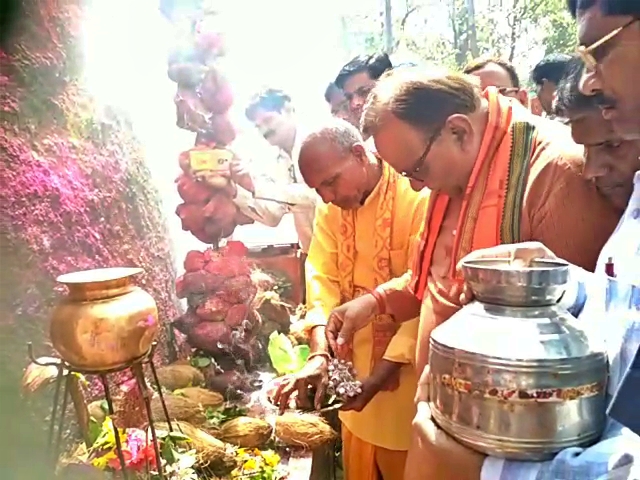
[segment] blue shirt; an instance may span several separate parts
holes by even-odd
[[[596,272],[591,274],[574,266],[571,271],[572,287],[568,290],[563,303],[599,337],[605,342],[610,364],[607,394],[609,402],[616,392],[640,345],[640,171],[634,178],[634,191],[625,212],[613,234],[601,252]],[[599,442],[588,448],[571,448],[561,451],[553,460],[544,462],[531,462],[509,461],[487,456],[482,469],[481,480],[640,480],[640,437],[609,416],[604,432]],[[616,278],[609,278],[604,269],[609,258],[613,260]],[[640,386],[636,402],[624,402],[626,408],[635,403],[636,415],[640,415]]]

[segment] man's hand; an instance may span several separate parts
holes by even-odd
[[[293,393],[297,391],[297,402],[299,408],[310,408],[308,397],[308,386],[315,387],[316,390],[313,407],[317,410],[321,409],[328,383],[328,358],[322,355],[318,355],[310,358],[302,369],[296,374],[285,376],[278,387],[274,395],[273,402],[280,407],[280,413],[284,413],[289,403],[290,398]]]
[[[255,187],[252,178],[246,165],[238,157],[234,157],[230,164],[230,170],[231,180],[246,190],[253,194],[255,193]]]
[[[338,358],[346,359],[350,352],[353,335],[372,321],[373,317],[379,313],[378,303],[372,294],[366,294],[347,302],[333,310],[330,315],[326,329],[326,336],[331,349]]]
[[[424,464],[420,468],[420,475],[427,479],[450,480],[479,480],[485,456],[474,451],[458,443],[438,427],[433,421],[428,401],[428,393],[430,376],[428,365],[422,373],[419,383],[416,397],[417,413],[413,423],[414,438],[419,452],[419,457],[424,460]]]
[[[362,381],[361,393],[347,401],[340,410],[347,411],[351,410],[361,412],[366,406],[394,375],[398,374],[403,365],[402,363],[392,362],[382,358],[375,366],[369,377]]]
[[[529,266],[533,260],[545,259],[556,260],[557,256],[540,242],[524,242],[522,243],[501,245],[494,247],[473,251],[461,259],[457,266],[458,271],[460,271],[463,263],[467,261],[486,259],[503,259],[508,260],[512,266],[521,268]],[[466,284],[460,287],[460,292],[457,293],[461,305],[465,305],[473,300],[473,294]]]
[[[431,411],[427,402],[419,402],[417,406],[417,413],[413,423],[414,434],[417,438],[416,446],[419,451],[419,456],[422,461],[420,470],[423,478],[431,480],[479,480],[483,464],[486,457],[458,443],[437,426],[432,420]]]
[[[415,399],[414,400],[416,405],[422,402],[428,402],[429,398],[430,376],[429,371],[429,365],[427,365],[421,374],[418,382]]]
[[[370,377],[362,381],[361,393],[351,398],[342,406],[340,410],[345,411],[354,411],[358,412],[362,411],[371,400],[380,390],[380,386]]]

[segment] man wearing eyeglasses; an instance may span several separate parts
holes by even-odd
[[[569,5],[573,14],[577,16],[580,46],[578,51],[586,66],[581,89],[587,95],[595,96],[602,107],[604,117],[612,122],[616,130],[627,139],[640,139],[640,3],[634,0],[569,0]]]
[[[401,290],[382,285],[372,294],[354,300],[335,310],[327,330],[330,341],[339,352],[349,345],[354,331],[369,323],[361,311],[388,313],[399,322],[421,313],[417,356],[418,372],[427,365],[429,332],[459,310],[463,281],[456,271],[458,261],[474,249],[521,241],[540,240],[552,244],[575,264],[593,271],[600,250],[616,224],[619,214],[581,175],[583,151],[563,132],[551,127],[552,122],[536,116],[507,100],[491,87],[482,93],[476,83],[462,75],[408,71],[382,77],[372,92],[363,115],[362,127],[372,135],[379,153],[393,168],[410,179],[414,189],[432,189],[428,215],[409,287]],[[461,459],[450,476],[438,461],[424,460],[433,453],[416,443],[408,454],[406,479],[477,479],[484,457],[451,441],[452,449]]]
[[[466,76],[443,72],[428,73],[418,70],[407,70],[403,72],[390,72],[382,77],[372,92],[362,119],[363,131],[372,135],[378,152],[394,169],[409,178],[414,189],[428,188],[436,193],[432,197],[421,257],[414,268],[413,303],[410,294],[402,306],[420,307],[417,301],[429,297],[429,292],[438,292],[437,297],[445,300],[457,287],[458,278],[451,278],[452,266],[474,247],[543,239],[563,251],[563,256],[589,270],[593,270],[599,252],[620,216],[582,176],[583,149],[572,142],[567,132],[552,128],[551,122],[535,116],[504,98],[492,87],[483,92]],[[443,311],[421,323],[423,328],[431,328],[458,309],[452,303],[453,310],[437,305]],[[418,367],[426,365],[427,344],[418,353]],[[428,339],[427,329],[423,338]]]
[[[607,391],[609,403],[607,423],[600,441],[587,449],[573,448],[563,450],[548,462],[519,462],[481,456],[462,447],[438,429],[432,420],[425,401],[418,403],[419,431],[434,464],[434,475],[421,478],[444,480],[478,480],[565,479],[596,480],[640,479],[640,418],[637,401],[640,388],[640,174],[636,172],[633,192],[618,227],[601,252],[595,273],[586,272],[577,267],[572,267],[570,277],[572,281],[562,300],[573,314],[601,328],[609,356],[609,376]],[[571,13],[577,19],[580,44],[579,52],[585,66],[580,85],[582,93],[592,97],[600,106],[603,118],[611,122],[617,135],[624,140],[637,140],[640,135],[640,3],[636,0],[568,0]],[[556,258],[557,253],[537,241],[480,250],[470,254],[474,258],[504,257],[525,262],[538,258]],[[471,465],[467,470],[461,469],[461,465]]]
[[[490,58],[486,59],[478,59],[471,62],[463,69],[463,73],[478,77],[483,90],[491,86],[496,87],[499,93],[505,96],[513,98],[520,102],[524,106],[528,108],[529,106],[528,94],[526,89],[521,88],[519,78],[513,65],[507,61],[499,58]]]
[[[569,448],[558,453],[552,460],[544,462],[518,462],[483,456],[462,447],[436,427],[431,419],[426,398],[419,399],[416,426],[429,457],[423,456],[424,463],[433,462],[433,474],[421,478],[444,480],[487,480],[554,479],[607,480],[640,478],[640,418],[637,400],[640,389],[640,204],[640,174],[636,172],[633,192],[618,226],[600,254],[595,274],[572,266],[570,277],[572,281],[563,298],[564,305],[583,322],[591,322],[598,327],[605,340],[610,362],[607,389],[609,404],[607,423],[600,441],[588,448]],[[640,137],[640,73],[640,3],[635,0],[569,0],[570,11],[577,19],[581,46],[579,51],[586,67],[580,85],[581,92],[592,97],[601,107],[603,118],[610,121],[617,135],[626,140]],[[557,257],[550,249],[538,241],[478,250],[469,258],[487,258],[504,257],[526,263],[532,259]],[[626,159],[633,164],[633,158]]]

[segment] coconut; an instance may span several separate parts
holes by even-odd
[[[273,432],[271,425],[263,420],[251,417],[238,417],[223,424],[220,430],[220,438],[225,441],[238,446],[246,448],[256,448],[265,444],[270,438]]]
[[[209,407],[216,408],[222,406],[224,403],[224,397],[219,393],[199,387],[189,387],[173,391],[175,395],[182,396],[195,402],[205,409]]]
[[[302,447],[308,449],[314,449],[328,443],[337,438],[337,433],[330,427],[328,423],[318,416],[313,414],[293,413],[286,413],[275,418],[275,436],[281,441],[287,445],[297,447]]]
[[[232,446],[221,441],[206,432],[187,422],[176,421],[171,423],[172,430],[186,435],[191,441],[190,445],[196,452],[199,467],[206,467],[212,470],[218,475],[225,475],[231,472],[237,465]],[[168,423],[160,422],[155,425],[156,429],[169,432]]]
[[[157,371],[158,379],[161,386],[170,391],[193,386],[200,386],[204,384],[204,376],[199,370],[189,365],[174,364],[158,368]]]
[[[171,421],[177,420],[186,421],[195,425],[200,425],[206,422],[206,417],[202,408],[198,403],[188,398],[170,394],[165,394],[163,397]],[[159,397],[155,396],[151,401],[152,416],[155,421],[166,421],[166,417]]]
[[[200,428],[207,433],[212,436],[216,438],[221,438],[221,432],[220,427],[209,422],[208,422],[198,427]]]

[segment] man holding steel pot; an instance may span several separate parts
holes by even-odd
[[[620,223],[601,253],[595,274],[572,266],[570,287],[561,301],[574,314],[587,321],[606,322],[606,343],[610,363],[608,393],[610,399],[607,424],[600,441],[588,448],[571,448],[563,450],[551,460],[544,462],[519,462],[484,456],[462,446],[442,431],[432,420],[426,397],[426,385],[422,382],[417,394],[418,414],[414,422],[414,429],[421,439],[424,462],[429,464],[429,473],[420,477],[429,480],[516,480],[525,479],[546,480],[567,479],[592,480],[640,478],[640,417],[634,402],[640,388],[640,174],[636,173],[633,193]],[[569,0],[569,8],[577,21],[581,46],[579,52],[586,66],[581,83],[581,90],[585,95],[597,96],[604,118],[611,121],[616,132],[625,140],[638,140],[640,136],[640,2],[629,0]],[[502,246],[474,252],[465,258],[507,258],[525,265],[536,258],[555,258],[555,254],[542,244],[530,242]],[[408,469],[406,478],[412,478]],[[342,335],[342,342],[349,340]],[[598,316],[597,311],[606,312]]]

